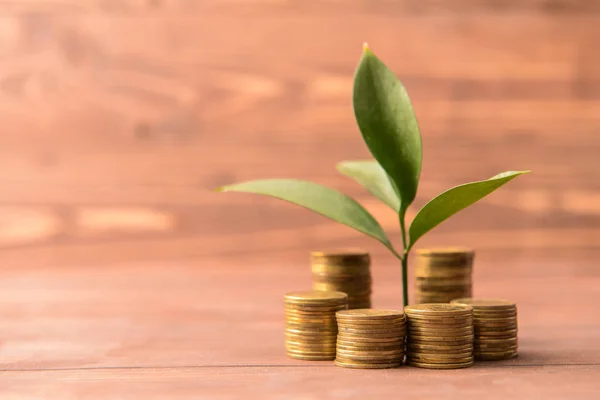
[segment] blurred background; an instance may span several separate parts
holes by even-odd
[[[506,170],[532,169],[532,174],[521,177],[435,229],[419,246],[461,244],[491,253],[563,255],[588,253],[600,244],[600,2],[592,0],[311,0],[34,0],[0,2],[0,257],[3,267],[95,266],[152,260],[194,259],[201,263],[268,258],[273,262],[307,261],[307,251],[320,247],[360,246],[387,258],[381,245],[345,227],[286,203],[264,197],[212,191],[220,185],[256,178],[285,177],[313,180],[354,196],[377,217],[396,243],[400,243],[396,216],[334,168],[339,160],[371,158],[354,121],[351,99],[352,77],[365,41],[405,84],[420,122],[424,149],[423,171],[418,196],[411,215],[432,196],[455,185],[485,178]]]

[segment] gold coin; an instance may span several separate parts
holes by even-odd
[[[328,326],[337,327],[337,322],[333,319],[311,319],[297,318],[293,318],[285,317],[285,323],[291,325],[295,325],[318,326]]]
[[[474,324],[481,327],[490,327],[511,326],[515,326],[519,323],[518,322],[516,318],[496,319],[480,319],[476,318],[474,321]]]
[[[342,343],[337,343],[337,350],[349,351],[372,352],[389,351],[404,350],[404,343],[402,343],[390,345],[391,346],[361,346],[349,345]]]
[[[285,310],[297,311],[302,312],[323,312],[336,311],[343,310],[347,305],[347,299],[342,303],[332,304],[303,303],[291,303],[285,302],[284,305]],[[323,293],[330,293],[325,291],[316,291]],[[341,293],[340,291],[335,293]]]
[[[433,344],[411,343],[407,343],[407,351],[409,350],[413,352],[422,352],[426,353],[430,352],[439,353],[457,353],[472,352],[474,346],[470,343],[460,345],[444,344]]]
[[[290,352],[286,353],[289,358],[300,360],[309,361],[330,361],[335,359],[335,354],[329,355],[305,355],[303,354],[289,353]]]
[[[393,357],[373,359],[357,359],[345,357],[339,354],[336,355],[336,360],[349,363],[361,363],[384,364],[388,364],[392,362],[401,362],[404,357]]]
[[[479,353],[493,352],[491,353],[500,352],[504,352],[517,351],[518,349],[518,345],[507,346],[501,347],[483,347],[476,345],[474,345],[474,350],[473,348],[474,353]]]
[[[327,282],[317,282],[313,281],[313,289],[319,291],[338,291],[346,293],[350,292],[354,294],[357,293],[370,293],[372,288],[371,282],[367,281],[359,282],[339,283]]]
[[[312,251],[309,253],[311,258],[328,258],[342,257],[351,258],[358,257],[362,259],[369,256],[369,252],[363,249],[355,247],[344,247],[340,248],[332,248]]]
[[[311,343],[307,343],[299,341],[286,341],[284,346],[296,349],[317,349],[328,350],[332,349],[335,350],[336,346],[336,342]]]
[[[356,341],[387,340],[404,340],[405,335],[401,333],[379,334],[363,334],[365,335],[357,334],[352,334],[345,332],[338,332],[338,338],[348,341]]]
[[[407,360],[406,364],[410,366],[432,369],[456,369],[470,367],[474,364],[473,361],[469,362],[461,363],[447,364],[427,363],[415,361],[411,361]]]
[[[348,310],[340,311],[336,312],[336,318],[343,321],[346,320],[350,321],[359,320],[385,320],[396,319],[404,317],[404,312],[396,310],[372,309],[356,309],[354,310]]]
[[[495,339],[497,338],[485,338],[483,339],[476,337],[474,342],[477,343],[492,345],[500,345],[515,344],[519,341],[517,337],[505,338]]]
[[[382,320],[367,320],[369,319],[361,320],[351,320],[337,319],[340,326],[345,325],[359,328],[382,327],[394,326],[395,327],[406,327],[406,318],[394,318],[396,319]]]
[[[407,328],[403,325],[389,326],[372,326],[374,325],[367,326],[363,326],[359,327],[340,324],[338,323],[339,331],[344,332],[358,334],[362,335],[377,334],[386,334],[405,333]]]
[[[438,345],[451,344],[455,346],[466,345],[473,343],[473,339],[466,338],[466,339],[442,340],[435,338],[428,338],[426,339],[422,338],[408,337],[407,344],[425,344]]]
[[[355,343],[376,344],[385,343],[389,343],[404,342],[404,336],[398,336],[382,338],[370,337],[364,336],[356,337],[352,337],[345,335],[338,335],[337,340],[338,343],[350,344]]]
[[[295,350],[287,348],[288,349],[285,349],[287,355],[301,356],[310,357],[335,357],[335,350],[331,351],[305,351]]]
[[[508,309],[500,309],[496,310],[490,309],[484,310],[486,309],[475,309],[474,307],[473,314],[482,318],[503,318],[512,316],[516,316],[518,314],[518,310],[516,308]]]
[[[444,319],[436,318],[416,318],[410,317],[407,321],[407,326],[424,327],[432,327],[447,328],[466,327],[473,326],[474,323],[472,318],[448,318]]]
[[[405,312],[409,318],[413,316],[465,316],[472,315],[472,307],[467,305],[440,303],[426,303],[422,304],[410,305],[405,307]]]
[[[516,304],[512,302],[503,299],[481,298],[459,298],[452,300],[451,304],[456,304],[471,305],[474,309],[483,310],[511,310],[516,308]]]
[[[442,335],[419,335],[411,333],[408,336],[408,341],[415,342],[464,342],[473,341],[475,336],[472,334],[468,334],[459,336],[455,335],[444,336]]]
[[[479,330],[475,329],[475,334],[480,340],[484,338],[508,338],[517,337],[518,330],[517,329],[507,330],[493,331],[485,330]]]
[[[474,358],[472,354],[466,356],[460,357],[448,357],[436,355],[430,357],[420,354],[407,354],[407,360],[414,362],[426,363],[439,364],[447,364],[462,363],[473,362]]]
[[[343,304],[347,299],[347,294],[339,292],[310,291],[309,291],[302,291],[298,292],[290,292],[285,294],[284,298],[287,303],[301,304],[334,305]]]
[[[408,333],[427,335],[435,335],[439,334],[444,335],[456,335],[473,334],[474,330],[473,326],[453,327],[452,328],[432,326],[427,327],[421,326],[410,325],[408,329]]]
[[[505,332],[517,330],[518,332],[518,327],[517,325],[498,327],[483,327],[475,325],[474,327],[474,331],[478,334],[485,334],[489,332],[495,333],[498,332]]]
[[[338,350],[336,354],[336,358],[342,360],[362,361],[369,362],[388,362],[399,361],[404,358],[404,351],[398,351],[393,353],[383,354],[364,354],[343,352]]]
[[[311,336],[303,335],[295,335],[286,333],[284,338],[288,341],[298,342],[305,343],[331,343],[336,344],[336,335],[326,335],[328,336],[320,335],[315,335]]]
[[[485,349],[487,350],[482,350],[474,351],[475,354],[482,354],[497,355],[499,356],[505,354],[512,354],[516,352],[517,351],[513,349],[503,350],[495,350],[491,349],[489,350]]]
[[[468,351],[460,353],[443,353],[441,352],[437,353],[428,352],[430,353],[421,352],[407,351],[407,357],[417,360],[420,359],[439,360],[461,360],[467,358],[473,358],[473,351]],[[461,362],[457,361],[455,362]]]
[[[465,268],[455,267],[451,268],[435,267],[421,267],[417,266],[415,270],[415,278],[425,278],[448,279],[465,279],[472,278],[472,272],[471,268]]]
[[[381,369],[394,368],[398,367],[402,365],[401,361],[397,362],[387,363],[358,363],[350,361],[350,362],[342,360],[335,359],[333,363],[337,366],[346,368],[363,369]]]

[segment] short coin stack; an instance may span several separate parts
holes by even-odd
[[[337,326],[335,312],[347,309],[347,294],[338,292],[308,291],[287,293],[284,298],[286,323],[285,336],[285,342],[287,354],[291,358],[303,360],[335,360],[336,350]]]
[[[313,290],[334,291],[345,292],[348,296],[348,308],[351,309],[371,308],[371,290],[372,282],[370,268],[371,259],[368,252],[356,250],[335,250],[333,251],[317,251],[311,252],[310,257],[313,285]]]
[[[416,251],[415,274],[416,278],[415,303],[446,303],[456,298],[472,296],[472,268],[474,257],[474,251],[463,248],[432,248],[430,249],[420,249]]]
[[[473,365],[473,342],[474,338],[473,329],[473,312],[471,306],[448,304],[420,304],[406,306],[405,311],[408,325],[407,344],[407,364],[412,366],[435,369],[452,369],[469,367]]]
[[[336,314],[338,325],[337,353],[334,365],[350,368],[366,368],[370,369],[391,368],[401,366],[403,361],[405,349],[406,320],[403,311],[368,309],[353,309],[355,310],[339,311]]]
[[[463,304],[473,306],[475,339],[474,342],[474,355],[476,360],[486,361],[512,359],[518,356],[518,340],[517,311],[516,304],[507,300],[491,299],[464,298],[452,300],[451,304]]]

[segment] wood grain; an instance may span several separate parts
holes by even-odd
[[[442,190],[465,181],[485,178],[505,169],[533,169],[533,174],[513,183],[447,225],[484,247],[493,241],[478,233],[500,228],[522,236],[528,230],[585,228],[580,243],[592,245],[585,237],[597,235],[598,148],[600,60],[594,47],[600,34],[593,2],[543,1],[503,2],[480,1],[374,2],[275,2],[91,1],[0,2],[1,65],[0,72],[0,115],[4,128],[0,140],[0,243],[8,257],[46,262],[48,253],[56,254],[56,260],[68,260],[92,247],[112,261],[128,260],[133,252],[144,258],[137,246],[161,249],[155,256],[252,252],[250,241],[238,240],[231,247],[217,245],[220,235],[253,235],[263,250],[279,251],[296,242],[295,249],[304,251],[322,243],[309,239],[320,231],[330,232],[321,240],[364,240],[326,220],[269,199],[213,193],[212,189],[227,182],[271,176],[298,177],[328,184],[357,197],[395,234],[395,219],[333,169],[339,160],[369,157],[353,119],[350,101],[352,75],[365,39],[405,83],[414,101],[423,132],[425,160],[417,207]],[[445,241],[442,226],[432,237]]]
[[[466,396],[542,398],[596,398],[599,370],[598,269],[600,234],[600,54],[600,2],[580,0],[398,0],[295,1],[289,0],[35,0],[0,2],[0,398],[5,399],[262,398],[365,398],[404,395],[420,398],[453,399]],[[355,125],[351,104],[352,75],[365,40],[405,83],[415,106],[423,134],[424,164],[418,195],[409,217],[432,196],[456,184],[488,177],[505,170],[533,170],[437,228],[418,245],[466,245],[476,248],[475,295],[509,297],[519,304],[522,356],[513,362],[481,364],[466,372],[435,372],[408,368],[372,373],[286,359],[281,350],[281,293],[309,286],[306,252],[319,247],[362,246],[374,255],[375,307],[397,307],[400,300],[398,266],[381,245],[325,219],[274,199],[212,191],[217,186],[241,180],[268,177],[296,177],[329,185],[355,197],[378,218],[395,242],[399,236],[396,216],[335,170],[340,160],[371,158]]]

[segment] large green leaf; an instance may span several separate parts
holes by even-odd
[[[400,199],[392,186],[389,178],[387,174],[377,162],[373,160],[363,161],[345,161],[337,163],[337,169],[343,174],[353,179],[361,185],[368,191],[391,208],[397,213],[400,209]]]
[[[259,194],[277,198],[301,206],[342,224],[346,225],[358,231],[374,238],[390,249],[393,253],[398,255],[380,225],[368,211],[354,199],[333,189],[311,182],[293,179],[265,179],[244,182],[220,187],[217,191],[229,191]]]
[[[453,215],[476,202],[519,175],[530,172],[531,171],[508,171],[494,176],[487,180],[473,182],[454,187],[442,193],[427,203],[423,207],[417,214],[411,224],[409,231],[410,240],[409,249],[414,245],[416,241],[429,231]]]
[[[420,176],[422,159],[422,143],[418,123],[409,97],[403,85],[389,68],[372,53],[365,44],[364,50],[354,77],[353,104],[356,120],[365,142],[371,153],[391,178],[400,197],[400,215],[402,216],[415,197]]]

